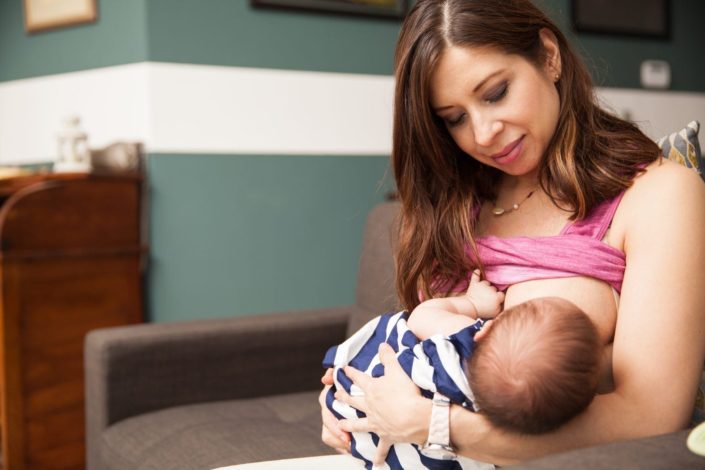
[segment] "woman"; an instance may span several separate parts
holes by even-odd
[[[462,289],[464,280],[478,266],[490,282],[507,286],[505,308],[536,296],[560,296],[573,302],[590,316],[611,356],[605,359],[603,391],[580,416],[554,432],[539,436],[522,436],[496,430],[482,416],[452,405],[450,413],[450,441],[458,453],[481,461],[506,464],[573,448],[675,431],[688,425],[705,356],[705,297],[700,294],[705,281],[705,187],[694,173],[661,158],[659,149],[633,125],[607,113],[595,103],[590,77],[558,28],[527,0],[419,0],[404,22],[397,47],[393,166],[402,205],[400,244],[397,255],[397,289],[405,308],[411,310],[423,297],[440,296]],[[373,380],[352,369],[345,370],[364,391],[364,398],[341,395],[340,399],[367,413],[367,419],[337,421],[323,409],[323,440],[330,446],[347,451],[346,431],[372,431],[388,442],[427,442],[432,405],[400,370],[390,349],[382,350],[387,375]]]

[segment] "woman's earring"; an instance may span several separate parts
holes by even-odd
[[[559,73],[555,73],[554,78],[554,82],[558,82],[560,78],[560,74]]]

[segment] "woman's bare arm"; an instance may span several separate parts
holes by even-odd
[[[538,436],[516,436],[494,430],[479,417],[456,408],[452,416],[452,437],[462,453],[478,456],[477,450],[482,450],[482,457],[502,464],[573,448],[676,431],[686,426],[693,410],[695,394],[705,358],[705,297],[701,294],[705,281],[705,186],[697,175],[679,165],[664,162],[652,165],[647,173],[638,179],[625,196],[620,209],[624,217],[624,246],[627,262],[616,326],[613,350],[614,392],[596,397],[586,412],[555,432]],[[475,425],[477,433],[467,433]]]

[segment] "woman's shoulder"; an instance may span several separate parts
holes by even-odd
[[[693,170],[665,158],[659,158],[647,166],[644,172],[635,178],[632,186],[627,191],[625,196],[631,193],[636,193],[640,195],[647,195],[650,193],[663,193],[670,190],[679,190],[676,192],[705,190],[705,186],[700,176]]]
[[[664,158],[660,158],[648,165],[643,173],[635,177],[632,185],[625,193],[615,217],[615,221],[625,229],[631,226],[643,227],[639,220],[648,219],[657,220],[661,223],[679,219],[685,214],[691,214],[695,211],[705,214],[705,184],[699,175],[692,170]]]
[[[644,172],[636,176],[632,185],[624,195],[624,203],[628,205],[633,204],[647,204],[651,205],[656,204],[660,201],[671,203],[681,197],[686,205],[690,201],[694,202],[698,199],[705,198],[705,184],[699,175],[692,170],[665,158],[660,158],[647,166]]]
[[[625,192],[613,217],[609,236],[610,244],[625,252],[625,242],[631,233],[650,231],[658,224],[678,223],[686,215],[698,210],[705,215],[705,185],[697,173],[679,164],[664,158],[660,158],[646,166],[645,171],[635,177],[632,184]]]

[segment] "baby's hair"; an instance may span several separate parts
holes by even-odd
[[[510,308],[496,318],[486,337],[478,341],[476,350],[468,364],[468,375],[478,408],[495,425],[501,428],[527,434],[537,434],[554,430],[588,407],[596,392],[601,353],[597,329],[583,311],[566,300],[551,297],[532,300]]]

